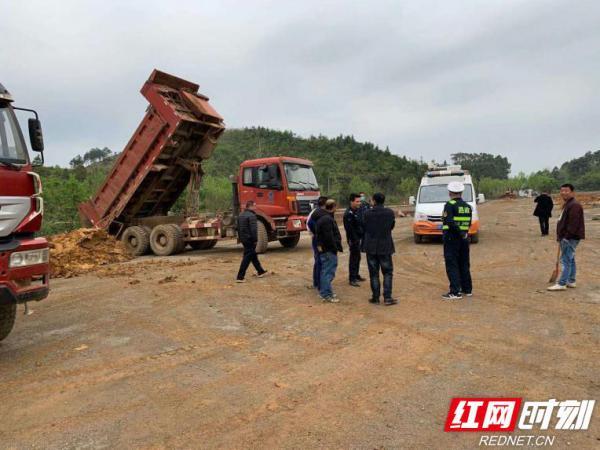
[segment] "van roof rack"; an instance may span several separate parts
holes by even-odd
[[[462,169],[461,165],[451,165],[443,166],[429,165],[428,170],[425,175],[430,178],[432,177],[451,176],[464,176],[470,173],[466,170]]]

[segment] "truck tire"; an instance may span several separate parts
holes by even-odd
[[[474,233],[476,234],[471,235],[470,240],[471,243],[475,244],[479,242],[479,233]]]
[[[150,236],[150,246],[154,254],[158,256],[168,256],[176,253],[180,247],[180,241],[182,240],[182,236],[178,232],[171,224],[165,224],[154,227]]]
[[[300,239],[300,233],[297,233],[293,235],[288,237],[279,239],[279,241],[283,247],[288,248],[295,248],[297,245]]]
[[[4,339],[9,335],[13,328],[15,323],[17,307],[16,303],[11,303],[9,304],[0,305],[0,342]]]
[[[257,220],[257,241],[256,252],[259,254],[265,253],[267,249],[269,240],[267,230],[265,224],[261,220]]]
[[[184,251],[186,246],[186,243],[184,239],[184,235],[182,230],[180,226],[176,224],[170,224],[170,226],[174,229],[176,234],[177,234],[177,240],[178,244],[177,246],[176,253],[180,253]]]
[[[122,241],[129,253],[134,256],[140,256],[149,252],[150,248],[150,233],[144,227],[138,226],[127,227],[121,238]]]
[[[414,240],[415,243],[419,244],[423,242],[423,236],[415,233],[413,236]]]

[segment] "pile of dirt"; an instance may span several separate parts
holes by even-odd
[[[600,208],[600,193],[582,193],[576,192],[576,198],[578,202],[582,205],[584,209]],[[555,204],[562,208],[562,200],[560,195],[555,195],[553,198]]]
[[[577,200],[581,203],[584,208],[596,208],[600,207],[600,193],[581,193],[576,195]]]
[[[513,191],[507,190],[499,197],[502,199],[515,199],[517,198],[517,194]]]
[[[68,233],[59,234],[49,237],[50,249],[50,267],[51,277],[58,278],[67,278],[92,271],[103,265],[130,260],[130,256],[122,243],[111,236],[104,230],[93,228],[81,228]]]

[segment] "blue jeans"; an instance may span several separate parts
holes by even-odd
[[[576,283],[576,269],[575,254],[576,248],[579,244],[579,240],[571,239],[563,239],[560,241],[561,255],[562,271],[559,284],[563,286],[569,283]]]
[[[370,279],[370,284],[372,292],[372,300],[379,300],[381,286],[379,276],[379,272],[381,271],[383,275],[383,279],[384,301],[392,298],[393,265],[392,254],[386,255],[367,254],[367,261]]]
[[[317,246],[316,239],[313,235],[312,240],[312,247],[314,256],[313,275],[313,288],[320,289],[321,265],[320,257],[319,252]]]
[[[321,265],[320,286],[319,290],[321,297],[326,298],[333,296],[333,292],[331,284],[334,278],[338,263],[338,259],[337,254],[330,252],[324,252],[319,255]]]

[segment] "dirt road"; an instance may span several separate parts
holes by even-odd
[[[506,396],[540,401],[550,399],[600,399],[599,361],[600,357],[600,221],[588,221],[588,239],[578,248],[578,289],[549,294],[544,289],[553,264],[556,242],[540,236],[529,200],[507,200],[483,204],[480,212],[484,226],[480,243],[471,247],[475,297],[444,304],[439,295],[447,288],[440,243],[413,244],[409,218],[397,220],[394,290],[401,303],[393,307],[368,305],[369,287],[354,288],[347,285],[347,255],[342,256],[335,285],[341,304],[322,304],[309,286],[312,256],[307,237],[292,251],[274,247],[262,260],[275,274],[262,280],[251,277],[245,285],[232,283],[242,253],[232,245],[168,258],[147,258],[109,267],[96,274],[53,282],[49,300],[33,306],[34,315],[19,318],[14,332],[0,346],[0,380],[3,417],[0,423],[0,440],[2,448],[428,448],[476,448],[480,434],[442,432],[451,396]],[[591,449],[600,446],[600,408],[598,404],[588,432],[547,431],[557,437],[553,448]]]

